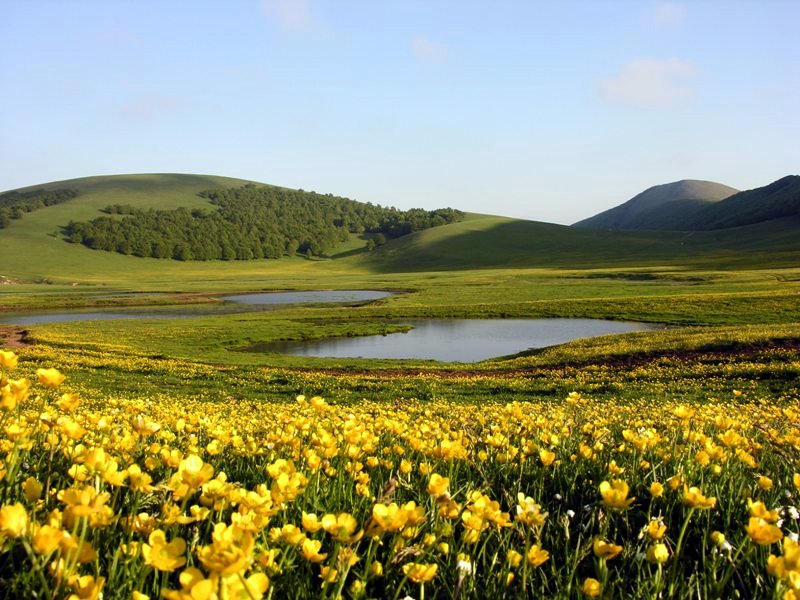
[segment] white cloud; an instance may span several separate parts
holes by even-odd
[[[686,17],[686,8],[681,4],[670,2],[658,2],[647,15],[647,19],[657,25],[663,27],[667,27],[676,26],[682,24]]]
[[[617,76],[601,82],[601,89],[606,99],[612,102],[641,107],[672,107],[691,99],[694,94],[690,82],[697,74],[698,70],[691,62],[672,58],[663,60],[643,59],[633,60],[625,65]]]
[[[301,31],[309,28],[312,24],[313,20],[308,0],[262,0],[262,6],[267,16],[277,22],[278,25],[284,29],[291,31]]]
[[[411,42],[411,48],[414,55],[419,59],[426,62],[440,62],[445,58],[446,52],[443,46],[423,36],[415,36]]]

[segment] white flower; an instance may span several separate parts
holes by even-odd
[[[566,515],[571,519],[574,518],[575,514],[576,513],[572,510],[570,509],[566,511]]]
[[[471,575],[473,570],[473,566],[470,560],[458,560],[456,567],[459,572],[463,575]]]

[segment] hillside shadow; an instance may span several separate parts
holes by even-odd
[[[800,244],[786,237],[782,227],[779,233],[776,227],[753,227],[711,232],[619,231],[579,228],[529,221],[507,221],[481,229],[476,229],[453,235],[432,234],[430,230],[392,241],[364,259],[364,266],[376,272],[405,272],[443,270],[463,270],[497,268],[555,268],[580,269],[636,267],[679,266],[690,268],[722,268],[752,265],[764,266],[764,253],[770,253],[778,263],[800,259]]]

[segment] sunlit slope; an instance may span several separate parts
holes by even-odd
[[[627,267],[667,265],[680,266],[696,266],[704,268],[790,266],[800,263],[800,241],[796,234],[800,219],[711,232],[651,232],[594,230],[492,216],[472,215],[465,221],[417,233],[391,242],[364,260],[372,269],[399,271],[444,270],[511,267],[553,267],[576,268]]]
[[[576,226],[602,229],[667,230],[676,230],[683,229],[677,225],[704,208],[736,194],[738,190],[719,183],[699,180],[683,180],[651,187],[622,204],[574,224]]]
[[[47,280],[59,283],[89,283],[152,289],[207,289],[230,285],[269,287],[290,276],[296,285],[305,277],[313,287],[331,276],[348,278],[363,274],[382,274],[496,268],[625,268],[663,266],[712,268],[759,268],[797,266],[800,262],[800,218],[786,218],[738,228],[700,232],[613,231],[571,227],[495,216],[470,214],[465,221],[439,227],[396,239],[370,253],[364,252],[361,239],[339,252],[334,260],[308,260],[300,257],[277,260],[186,262],[130,256],[90,249],[63,241],[59,229],[71,221],[89,220],[101,215],[100,210],[110,204],[131,204],[138,207],[209,207],[207,201],[196,194],[202,190],[244,185],[245,180],[199,175],[156,174],[83,178],[40,185],[29,188],[76,188],[82,193],[72,200],[28,213],[0,232],[0,276],[27,282]]]
[[[30,186],[21,190],[50,189],[77,189],[81,194],[72,200],[25,214],[23,219],[12,221],[9,227],[0,231],[0,275],[24,279],[73,277],[78,279],[87,274],[148,266],[157,262],[92,250],[77,244],[67,244],[60,236],[60,228],[72,221],[87,221],[102,215],[100,210],[111,204],[130,204],[140,208],[145,208],[210,207],[207,200],[198,196],[199,191],[245,185],[247,181],[239,179],[202,175],[168,174],[144,174],[138,175],[100,176],[75,179]]]

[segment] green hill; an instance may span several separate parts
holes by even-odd
[[[620,205],[578,222],[573,226],[586,228],[611,229],[677,230],[687,217],[703,210],[711,203],[716,203],[736,193],[736,189],[715,182],[695,180],[683,180],[675,182],[651,187]]]
[[[588,268],[654,266],[681,266],[701,268],[763,268],[769,266],[796,266],[800,260],[800,239],[796,234],[800,221],[800,217],[721,231],[692,232],[620,231],[587,229],[484,215],[470,215],[467,220],[440,228],[424,231],[389,243],[373,255],[363,259],[373,270],[407,272],[411,271],[514,267],[555,268]]]
[[[800,215],[800,176],[789,175],[766,186],[742,192],[711,182],[687,180],[650,188],[621,205],[574,224],[574,227],[621,230],[690,231],[714,230],[748,226]]]
[[[766,186],[738,193],[712,206],[707,206],[691,215],[686,215],[678,227],[683,230],[706,230],[745,226],[800,215],[800,176],[793,175],[782,178]]]
[[[284,258],[280,260],[182,261],[144,258],[94,250],[64,241],[60,231],[69,221],[87,221],[103,214],[99,211],[111,204],[127,204],[147,208],[212,208],[207,199],[197,194],[204,190],[237,187],[249,182],[243,180],[199,175],[158,174],[84,178],[30,187],[26,189],[78,189],[79,195],[64,202],[29,212],[0,231],[0,279],[110,285],[159,289],[171,281],[175,289],[211,289],[219,282],[240,281],[243,289],[252,289],[253,281],[264,287],[286,274],[306,278],[310,282],[331,274],[346,278],[358,273],[391,273],[502,268],[619,268],[659,266],[714,268],[762,268],[800,265],[799,217],[790,217],[742,227],[713,231],[685,232],[615,231],[573,227],[487,215],[469,214],[464,220],[393,239],[369,253],[362,244],[343,247],[335,259]]]

